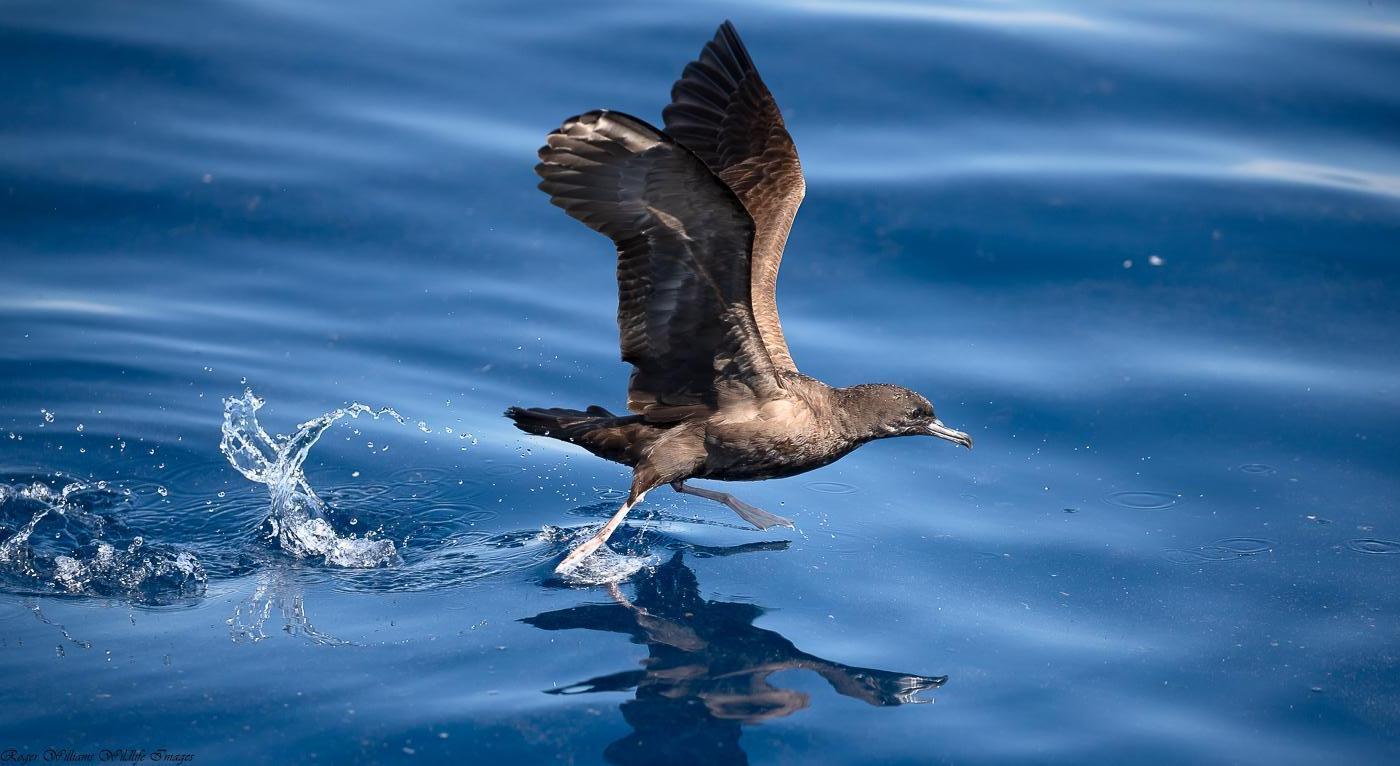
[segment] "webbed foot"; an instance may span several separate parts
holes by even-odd
[[[671,487],[678,492],[697,496],[723,503],[744,520],[758,529],[763,530],[776,526],[785,526],[789,528],[796,528],[791,520],[765,511],[742,501],[730,494],[686,485],[683,481],[671,482]]]

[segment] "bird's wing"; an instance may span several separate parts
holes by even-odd
[[[750,255],[754,233],[754,222],[737,197],[693,153],[642,120],[616,112],[596,111],[571,118],[549,135],[535,170],[543,179],[539,186],[566,213],[612,239],[618,248],[619,323],[622,357],[635,367],[629,386],[629,408],[655,421],[673,420],[717,406],[720,388],[730,397],[738,389],[758,400],[782,396],[781,386],[755,324],[750,303]]]
[[[714,39],[705,45],[698,59],[688,64],[672,90],[672,101],[663,111],[666,132],[699,156],[738,196],[755,221],[755,239],[753,247],[751,297],[756,323],[777,371],[796,371],[784,337],[775,301],[776,281],[789,231],[805,193],[805,184],[797,152],[773,97],[761,79],[733,25],[727,21],[720,26]]]

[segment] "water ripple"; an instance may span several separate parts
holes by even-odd
[[[1212,563],[1229,561],[1252,557],[1272,550],[1274,542],[1260,538],[1234,537],[1222,539],[1210,544],[1191,549],[1169,549],[1162,552],[1165,559],[1174,564]]]
[[[460,469],[437,466],[415,466],[394,471],[389,476],[395,486],[404,488],[412,498],[428,500],[442,497],[449,492],[459,497],[462,493],[458,490],[467,486],[465,479],[460,479],[462,473]],[[471,484],[476,494],[485,489],[484,483],[474,480]]]
[[[1350,549],[1359,553],[1371,555],[1383,555],[1400,554],[1400,541],[1395,541],[1370,538],[1353,539],[1346,544]]]
[[[858,487],[847,483],[832,481],[818,481],[814,482],[810,482],[805,485],[807,489],[824,494],[834,494],[838,495],[853,494],[859,491]]]
[[[1135,490],[1113,492],[1105,498],[1106,502],[1121,507],[1136,510],[1160,510],[1172,507],[1177,504],[1179,498],[1175,494],[1166,492]]]

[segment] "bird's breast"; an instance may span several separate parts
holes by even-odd
[[[742,421],[717,419],[707,424],[704,443],[706,456],[703,473],[696,477],[726,480],[755,480],[791,476],[826,465],[850,452],[856,445],[825,428],[809,414],[796,414],[792,417],[769,418],[757,417]]]

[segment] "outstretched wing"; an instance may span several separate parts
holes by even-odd
[[[656,421],[679,419],[697,411],[717,406],[718,388],[722,382],[728,397],[737,385],[759,399],[779,395],[781,388],[753,317],[750,301],[750,254],[754,233],[753,221],[735,195],[694,154],[645,122],[617,112],[595,111],[571,118],[548,137],[535,170],[543,179],[539,186],[565,212],[612,239],[618,248],[619,324],[623,359],[635,367],[629,387],[629,409]]]
[[[789,231],[806,189],[798,155],[775,102],[761,78],[732,24],[726,21],[672,88],[672,102],[663,111],[666,132],[695,153],[738,195],[756,224],[752,263],[751,299],[756,323],[777,371],[796,371],[784,337],[775,301],[776,280]]]

